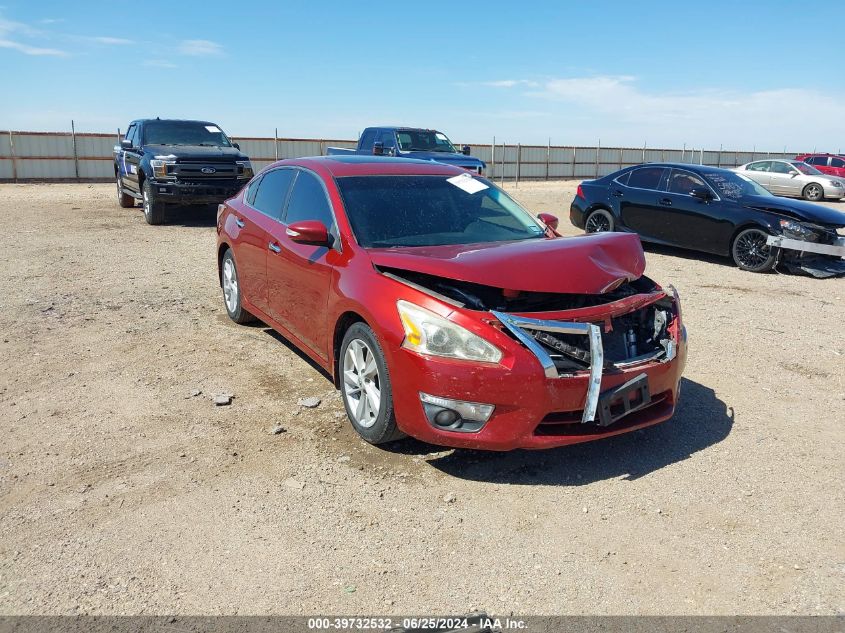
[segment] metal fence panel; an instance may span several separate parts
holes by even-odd
[[[11,159],[0,159],[0,180],[9,180],[13,179],[14,175],[13,167]]]
[[[17,177],[20,179],[66,179],[75,178],[76,174],[73,159],[34,159],[18,158],[16,162],[17,164]]]
[[[20,157],[73,157],[73,146],[71,136],[67,135],[29,134],[25,133],[21,134],[14,133],[14,138],[15,154]]]

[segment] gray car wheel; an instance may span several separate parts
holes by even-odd
[[[813,182],[805,186],[802,192],[804,199],[811,201],[818,201],[824,199],[824,190],[821,184]]]
[[[605,209],[597,209],[589,214],[585,222],[585,233],[613,232],[615,226],[614,219],[611,213]]]

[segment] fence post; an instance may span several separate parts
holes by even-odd
[[[12,164],[13,179],[16,184],[18,182],[17,163],[13,138],[13,133],[11,128],[8,133],[9,134],[10,152]]]
[[[73,120],[71,120],[71,127],[73,155],[74,159],[75,178],[79,181],[79,174],[78,155],[76,138],[75,131],[75,125]]]
[[[572,170],[571,177],[574,178],[576,177],[576,159],[577,147],[573,146],[572,149],[573,149],[572,158]]]
[[[623,148],[620,147],[619,150],[619,168],[621,171],[623,164]]]
[[[704,147],[700,148],[700,153],[699,164],[702,165],[703,165],[703,148]]]
[[[547,147],[546,163],[545,180],[548,181],[550,176],[550,160],[551,140],[549,136]]]
[[[600,142],[600,138],[596,147],[595,162],[595,176],[594,176],[597,180],[599,173],[599,155],[601,147]]]
[[[718,157],[717,161],[717,167],[721,168],[721,160],[723,148],[723,144],[720,144],[720,148]]]
[[[320,139],[319,144],[319,148],[320,156],[323,156],[324,154],[324,140],[322,139]]]
[[[495,176],[495,149],[496,145],[495,136],[493,136],[493,140],[491,146],[491,158],[490,173],[489,177],[494,180]]]
[[[646,148],[647,143],[645,141],[644,144],[642,152],[642,158],[641,162],[644,163],[646,162],[645,158]]]
[[[501,165],[500,184],[503,188],[504,184],[505,171],[506,161],[506,146],[504,142],[502,144],[502,156]]]
[[[516,165],[515,174],[515,187],[518,187],[519,177],[520,177],[521,157],[521,143],[517,143]]]
[[[274,151],[275,159],[277,162],[279,158],[278,149],[278,130],[276,127],[274,130]]]
[[[686,144],[684,143],[683,145],[681,161],[679,162],[685,162],[685,152]]]

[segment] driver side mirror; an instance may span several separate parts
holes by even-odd
[[[331,239],[328,230],[322,222],[314,220],[303,220],[289,225],[286,230],[286,234],[293,242],[317,246],[331,246]]]
[[[373,155],[380,156],[384,154],[384,147],[383,142],[379,141],[375,141],[373,145],[373,149],[372,151]]]
[[[471,147],[468,145],[463,145],[461,151],[463,155],[469,156],[471,152]]]
[[[132,142],[128,139],[125,138],[120,141],[120,147],[126,150],[130,150],[134,148],[133,147]]]
[[[240,150],[240,146],[239,143],[235,142],[233,143],[232,144],[233,148]]]
[[[694,198],[705,202],[712,199],[712,194],[708,189],[699,187],[698,188],[694,188],[688,193]]]
[[[553,230],[556,230],[559,224],[559,219],[554,215],[547,213],[539,213],[538,217],[546,226]]]

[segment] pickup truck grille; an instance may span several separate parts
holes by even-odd
[[[183,163],[177,163],[168,166],[168,174],[174,176],[180,180],[187,180],[236,179],[242,172],[242,166],[234,163],[200,163],[187,162]]]

